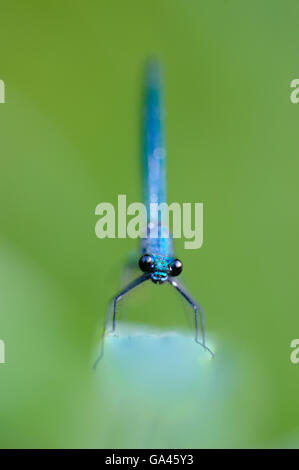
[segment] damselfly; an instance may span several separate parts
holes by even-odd
[[[143,156],[144,178],[144,200],[147,211],[147,229],[145,233],[145,237],[141,237],[139,267],[143,274],[129,284],[114,297],[113,306],[112,333],[116,328],[117,303],[130,291],[149,279],[156,284],[162,284],[169,283],[183,296],[193,309],[195,324],[195,341],[200,344],[213,356],[213,352],[206,346],[204,316],[202,308],[189,294],[177,279],[183,268],[182,262],[174,256],[173,243],[168,227],[159,213],[158,220],[152,220],[150,207],[152,203],[161,203],[166,202],[166,153],[163,130],[164,118],[164,110],[162,93],[160,65],[154,61],[147,63],[145,84],[143,130]],[[200,320],[201,330],[201,341],[199,337],[199,331],[198,320]],[[151,234],[155,231],[155,237]]]

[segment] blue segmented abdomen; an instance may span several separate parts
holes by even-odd
[[[161,71],[159,63],[155,61],[147,63],[145,85],[144,110],[143,162],[144,172],[144,200],[147,211],[147,218],[148,228],[155,229],[157,237],[152,238],[148,237],[141,240],[141,249],[143,253],[159,254],[163,256],[172,256],[172,240],[166,227],[167,225],[163,219],[163,212],[162,219],[150,221],[150,204],[155,203],[159,204],[167,201],[166,178],[166,154],[163,123],[164,123],[164,107],[162,94]]]

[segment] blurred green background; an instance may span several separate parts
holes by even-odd
[[[290,80],[299,78],[298,27],[298,1],[183,0],[71,1],[0,1],[0,77],[6,84],[6,103],[0,105],[1,166],[0,301],[0,338],[6,342],[6,364],[0,364],[0,447],[55,447],[240,446],[298,446],[299,442],[299,365],[290,364],[290,341],[299,335],[298,306],[298,155],[299,107],[290,102]],[[177,254],[184,262],[184,279],[190,291],[205,306],[208,336],[219,346],[214,365],[219,380],[214,383],[221,401],[223,381],[233,375],[233,392],[240,397],[241,409],[230,399],[220,405],[228,411],[222,434],[213,436],[214,420],[205,415],[209,438],[202,442],[196,435],[152,440],[149,434],[138,433],[126,415],[110,418],[105,378],[98,374],[96,387],[90,367],[109,298],[118,290],[121,269],[128,253],[136,247],[136,240],[98,240],[94,234],[96,205],[102,201],[116,203],[118,194],[127,194],[128,203],[141,199],[140,156],[140,116],[143,68],[146,57],[157,54],[164,66],[166,91],[169,201],[204,202],[204,245],[199,251],[183,250],[183,241],[176,242]],[[149,284],[142,287],[120,305],[122,315],[135,322],[176,330],[192,325],[192,314],[188,323],[183,304],[174,291]],[[147,427],[150,417],[145,413],[138,428]],[[224,440],[225,428],[234,430]]]

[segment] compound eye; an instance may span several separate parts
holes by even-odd
[[[142,272],[150,272],[153,264],[153,259],[150,255],[146,254],[142,256],[141,257],[139,260],[139,266]]]
[[[171,263],[170,268],[170,275],[173,276],[177,276],[182,272],[183,268],[182,262],[178,259],[176,259]]]

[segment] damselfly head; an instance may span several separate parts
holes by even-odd
[[[161,284],[167,281],[169,276],[173,277],[177,276],[182,272],[183,266],[180,260],[173,258],[162,256],[143,254],[139,260],[139,266],[142,272],[151,273],[151,280],[156,283],[160,283]]]
[[[183,269],[183,265],[181,261],[179,259],[175,259],[170,263],[169,268],[169,274],[173,277],[177,276],[181,273]]]
[[[161,284],[165,283],[168,279],[168,274],[167,274],[160,272],[155,272],[151,273],[151,280],[155,283]]]
[[[139,258],[139,266],[142,272],[148,273],[152,271],[152,268],[154,264],[154,261],[152,256],[147,254],[145,254]]]

